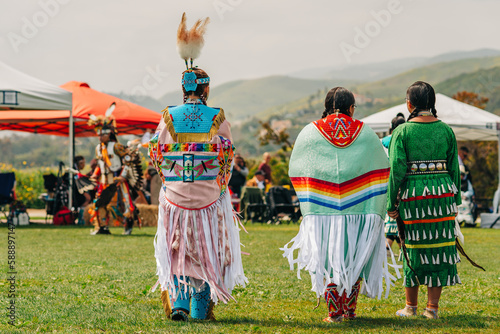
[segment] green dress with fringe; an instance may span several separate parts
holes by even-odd
[[[417,274],[415,276],[404,259],[404,271],[405,277],[404,286],[411,287],[422,284],[431,287],[448,286],[461,283],[457,273],[456,263],[460,261],[455,244],[455,214],[457,206],[461,204],[459,164],[457,154],[457,145],[454,133],[448,125],[438,120],[430,123],[407,122],[396,129],[392,136],[389,151],[391,170],[389,184],[387,206],[388,211],[394,211],[399,189],[401,190],[399,212],[405,224],[405,242],[411,265]],[[436,165],[441,161],[444,170],[445,164],[447,172],[433,173],[411,174],[411,166],[419,166],[423,160],[427,163],[434,162],[433,170],[437,171]]]

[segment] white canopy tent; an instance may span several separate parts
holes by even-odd
[[[28,75],[0,62],[0,114],[2,109],[27,110],[70,110],[69,133],[69,166],[73,166],[73,138],[72,96],[71,92]],[[69,195],[69,205],[71,208],[72,202],[72,178],[70,178]]]
[[[489,112],[456,100],[442,94],[437,93],[436,96],[436,108],[439,119],[451,126],[455,133],[457,140],[468,141],[468,140],[485,141],[498,141],[498,135],[497,124],[500,124],[500,117]],[[361,120],[376,132],[388,132],[392,120],[398,113],[402,113],[406,118],[409,114],[406,103],[387,109],[371,115]]]
[[[471,140],[478,141],[500,141],[500,117],[489,112],[456,100],[442,94],[437,93],[436,96],[436,107],[438,118],[449,125],[455,133],[457,140],[467,141]],[[376,132],[388,132],[392,120],[398,113],[402,113],[406,118],[409,114],[406,103],[399,105],[379,112],[362,119],[365,124],[369,126]],[[500,165],[500,144],[499,146],[499,167]]]
[[[0,108],[4,107],[12,109],[21,109],[26,110],[30,109],[37,110],[71,110],[72,106],[72,93],[56,86],[45,82],[16,70],[1,62],[0,63]]]

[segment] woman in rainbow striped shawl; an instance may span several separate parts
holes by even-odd
[[[323,321],[334,322],[355,318],[356,301],[359,292],[371,297],[381,297],[383,290],[383,278],[386,284],[386,297],[395,277],[389,273],[385,246],[384,225],[386,194],[389,175],[389,162],[380,141],[374,132],[361,122],[352,118],[355,106],[354,94],[344,88],[336,87],[328,92],[325,102],[325,110],[321,119],[311,123],[303,129],[296,140],[290,161],[289,175],[299,198],[301,210],[304,217],[298,235],[283,248],[284,256],[288,258],[292,270],[297,262],[300,279],[300,270],[304,269],[309,272],[312,282],[312,290],[316,292],[318,299],[324,294],[330,314]],[[293,259],[293,252],[299,248],[297,259]],[[394,254],[391,261],[396,268]]]

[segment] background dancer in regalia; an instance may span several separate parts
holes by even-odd
[[[128,147],[119,143],[116,136],[116,125],[112,113],[115,107],[114,102],[106,112],[105,117],[92,115],[89,120],[89,125],[94,126],[100,137],[100,143],[96,147],[96,157],[98,164],[90,179],[97,182],[96,199],[89,210],[94,229],[90,234],[110,234],[109,225],[125,225],[123,234],[130,235],[135,221],[140,222],[138,211],[133,201],[142,184],[142,168],[140,155],[137,148]]]
[[[428,302],[423,315],[429,318],[437,318],[438,304],[443,286],[448,286],[460,283],[456,265],[459,260],[455,243],[456,234],[455,225],[457,207],[461,202],[459,164],[457,154],[457,144],[453,131],[448,125],[437,119],[437,112],[435,108],[435,92],[430,84],[418,80],[408,88],[406,98],[408,111],[411,113],[407,123],[400,126],[393,132],[390,144],[389,153],[391,168],[387,205],[388,215],[395,219],[400,216],[404,222],[404,238],[412,270],[404,260],[404,272],[406,292],[406,306],[395,313],[400,316],[413,316],[417,314],[418,289],[421,284],[428,286]],[[401,197],[398,211],[396,207],[398,191]]]
[[[173,320],[187,320],[189,314],[196,319],[214,319],[213,306],[219,301],[226,302],[232,298],[231,291],[237,285],[245,286],[247,281],[242,268],[238,220],[232,208],[228,187],[233,157],[232,137],[229,124],[226,120],[222,109],[208,107],[206,103],[209,93],[209,77],[205,71],[193,66],[193,59],[197,58],[203,44],[203,36],[209,19],[197,21],[191,30],[186,30],[186,18],[184,13],[178,32],[178,50],[188,69],[182,73],[182,86],[185,104],[174,107],[169,107],[164,110],[163,118],[150,142],[149,150],[151,159],[163,182],[160,197],[158,228],[155,241],[155,255],[157,262],[158,283],[161,287],[163,304],[166,315]]]
[[[309,272],[312,282],[312,290],[316,292],[318,298],[324,294],[329,312],[325,322],[339,322],[345,319],[354,319],[358,294],[360,292],[370,297],[381,296],[383,291],[383,279],[385,278],[387,296],[394,277],[389,273],[385,246],[384,225],[386,194],[389,175],[388,160],[379,139],[371,129],[352,117],[355,106],[355,99],[351,92],[340,86],[328,91],[325,102],[325,110],[321,119],[306,126],[301,132],[296,140],[290,161],[289,175],[299,198],[301,211],[304,216],[298,235],[283,248],[284,256],[288,258],[291,268],[297,263],[299,273],[302,268]],[[297,259],[293,259],[293,252],[299,248]],[[395,263],[394,254],[391,261]]]

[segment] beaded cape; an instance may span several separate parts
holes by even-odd
[[[364,124],[360,121],[352,118],[344,114],[331,114],[324,118],[313,122],[316,127],[322,136],[332,144],[337,147],[341,148],[350,146],[360,134]]]
[[[378,138],[371,128],[363,126],[363,123],[348,116],[340,115],[330,115],[326,118],[309,124],[301,132],[296,140],[290,161],[289,175],[300,201],[302,215],[316,214],[325,215],[362,214],[375,213],[385,218],[385,206],[389,169],[388,159]],[[343,129],[341,137],[335,136],[335,128]]]
[[[168,107],[163,110],[163,117],[166,127],[175,141],[180,142],[198,142],[209,141],[219,130],[220,126],[225,120],[225,115],[223,109],[219,108],[212,108],[200,103],[187,103],[179,106]]]

